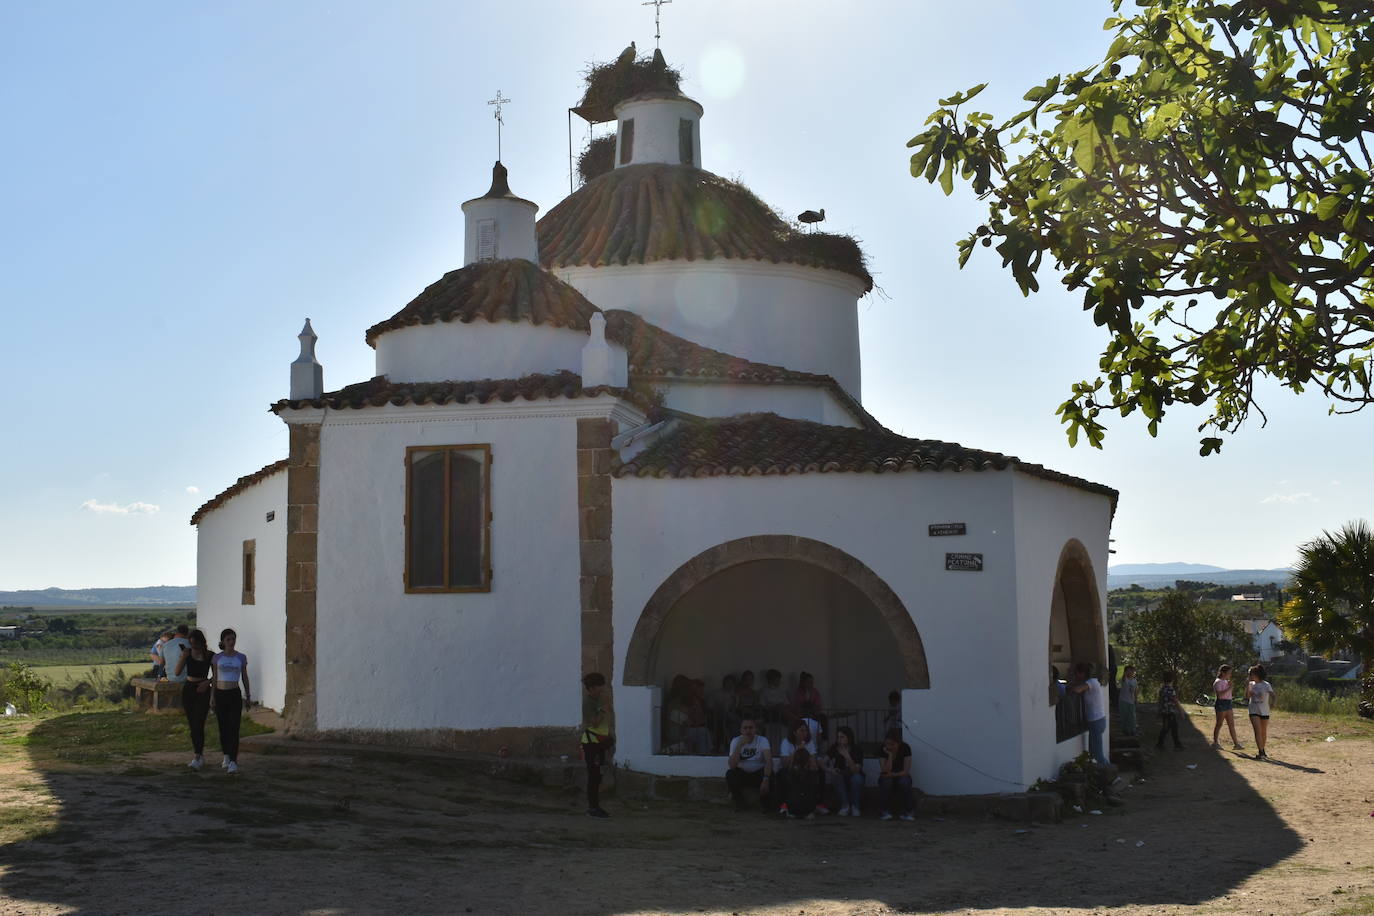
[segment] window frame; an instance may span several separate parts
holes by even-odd
[[[241,565],[241,605],[255,605],[256,573],[256,539],[246,539],[242,542]]]
[[[493,517],[491,501],[492,451],[490,443],[472,443],[472,444],[420,445],[407,446],[405,456],[406,482],[403,518],[404,560],[402,575],[405,594],[485,593],[492,590],[492,563],[491,524]],[[444,542],[442,547],[444,586],[415,586],[410,583],[411,559],[410,511],[412,499],[414,466],[413,457],[416,452],[481,452],[482,486],[482,497],[485,514],[481,524],[481,584],[455,586],[447,584],[450,573],[450,557],[449,490],[452,476],[448,473],[449,457],[445,457],[444,490],[442,498]]]

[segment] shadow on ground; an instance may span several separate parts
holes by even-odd
[[[186,769],[187,753],[166,751],[74,764],[51,739],[72,732],[62,717],[35,725],[24,752],[8,759],[59,804],[54,819],[0,850],[0,912],[147,913],[150,889],[164,902],[169,888],[188,887],[187,912],[197,891],[244,913],[528,913],[725,912],[792,906],[813,913],[917,913],[958,908],[1102,908],[1196,904],[1223,896],[1255,874],[1294,854],[1304,844],[1237,770],[1262,764],[1210,751],[1191,724],[1183,732],[1188,750],[1160,752],[1150,763],[1146,780],[1125,791],[1126,807],[1039,828],[981,818],[906,823],[831,817],[811,822],[788,822],[709,804],[610,800],[611,821],[588,819],[576,791],[510,783],[462,771],[439,759],[385,759],[334,753],[246,754],[241,777],[224,776],[215,755],[201,774]],[[1245,838],[1224,853],[1179,850],[1181,837],[1203,835]]]

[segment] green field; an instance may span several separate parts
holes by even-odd
[[[34,666],[35,673],[48,680],[56,687],[70,686],[86,679],[93,669],[97,670],[103,677],[113,671],[120,671],[125,678],[145,674],[151,666],[147,663],[124,663],[118,664],[84,665]]]
[[[0,651],[0,666],[13,662],[27,664],[33,667],[86,667],[119,663],[139,664],[151,669],[151,660],[147,660],[147,651],[137,648],[110,647],[106,648],[48,648],[44,647],[25,650]]]

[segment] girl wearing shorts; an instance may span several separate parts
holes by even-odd
[[[1249,699],[1249,718],[1255,735],[1257,747],[1256,759],[1269,759],[1265,750],[1270,712],[1276,696],[1273,686],[1265,679],[1266,673],[1262,666],[1257,665],[1249,668],[1246,692]]]
[[[1219,735],[1223,721],[1228,727],[1234,748],[1240,749],[1244,746],[1239,742],[1234,724],[1233,705],[1232,665],[1223,665],[1218,669],[1213,689],[1216,696],[1215,705],[1216,718],[1213,735],[1212,748],[1219,748]]]

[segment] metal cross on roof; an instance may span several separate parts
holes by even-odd
[[[651,5],[655,7],[655,32],[656,48],[658,48],[661,39],[660,28],[661,5],[670,4],[673,0],[646,0],[640,4],[646,6]]]
[[[501,90],[498,89],[495,99],[486,101],[489,106],[495,106],[494,117],[498,126],[498,162],[501,158],[501,128],[504,123],[502,115],[502,106],[513,101],[508,98],[503,98]]]

